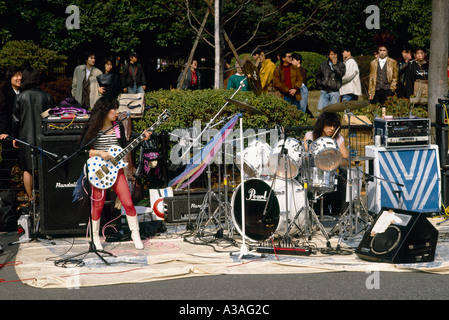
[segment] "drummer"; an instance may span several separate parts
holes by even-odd
[[[339,133],[341,124],[340,117],[337,113],[327,112],[323,112],[319,117],[316,122],[314,126],[312,131],[307,132],[304,138],[304,147],[307,152],[308,148],[308,140],[314,141],[321,137],[331,137],[335,139],[337,143],[338,147],[343,159],[348,159],[349,157],[349,153],[345,145],[343,136]],[[347,160],[343,160],[341,166],[348,166],[349,162]]]
[[[321,113],[314,126],[312,131],[307,132],[304,139],[304,147],[307,152],[308,148],[308,140],[314,141],[321,137],[331,137],[335,139],[343,159],[340,165],[343,166],[349,166],[349,162],[345,159],[349,159],[349,153],[345,145],[343,136],[339,133],[341,124],[340,117],[337,113],[328,112]],[[338,176],[337,189],[335,192],[323,194],[323,203],[317,203],[313,206],[316,212],[321,212],[318,210],[323,209],[323,213],[327,215],[337,215],[343,213],[346,209],[348,205],[346,201],[346,169],[343,168]],[[322,204],[323,208],[319,208]]]

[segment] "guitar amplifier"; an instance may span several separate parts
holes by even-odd
[[[205,194],[196,195],[190,195],[190,216],[189,213],[189,196],[183,196],[165,197],[164,202],[166,209],[165,221],[170,222],[181,222],[196,221],[203,208],[208,215],[209,209],[209,202],[205,200]],[[215,211],[219,205],[218,198],[212,197],[211,206],[211,214]],[[203,206],[203,201],[207,202]]]
[[[431,120],[427,118],[397,118],[387,119],[375,118],[373,123],[374,131],[374,136],[381,136],[381,145],[387,148],[392,148],[416,146],[426,146],[430,145],[430,140]]]
[[[60,117],[48,117],[43,119],[42,126],[42,131],[43,135],[80,135],[82,132],[89,118],[87,117],[62,118]]]

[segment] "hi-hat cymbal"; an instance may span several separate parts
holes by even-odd
[[[369,102],[365,101],[343,101],[341,102],[329,105],[322,109],[323,112],[342,112],[348,109],[351,110],[359,109],[365,107],[369,105]]]
[[[247,78],[248,83],[252,91],[258,96],[262,93],[262,87],[259,75],[259,71],[252,61],[245,59],[243,63],[242,69],[244,73]]]
[[[248,102],[244,101],[244,102],[233,99],[227,98],[224,99],[240,108],[252,113],[257,114],[263,114],[263,112],[259,110],[252,107]]]

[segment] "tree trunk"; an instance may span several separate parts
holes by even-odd
[[[432,0],[432,19],[431,40],[429,66],[429,90],[428,107],[429,117],[433,123],[435,120],[436,112],[435,107],[438,102],[438,99],[441,99],[448,94],[448,76],[447,72],[448,56],[449,26],[449,19],[447,19],[449,12],[449,1],[445,0]]]

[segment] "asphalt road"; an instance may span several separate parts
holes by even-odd
[[[316,307],[317,302],[330,301],[348,302],[353,300],[374,301],[392,301],[409,300],[424,301],[449,299],[449,276],[444,275],[414,272],[373,272],[369,273],[355,272],[332,272],[309,274],[292,274],[278,275],[262,274],[205,276],[142,283],[92,287],[84,287],[77,289],[38,289],[22,284],[19,280],[14,268],[7,263],[15,260],[18,245],[8,246],[8,243],[18,240],[16,235],[0,235],[0,241],[3,245],[4,253],[0,255],[0,300],[57,300],[72,301],[76,300],[127,301],[144,301],[160,307],[168,304],[170,312],[175,313],[187,303],[200,305],[227,301],[250,303],[272,303],[272,312],[284,311],[300,300]],[[318,312],[332,312],[332,310],[325,308]]]

